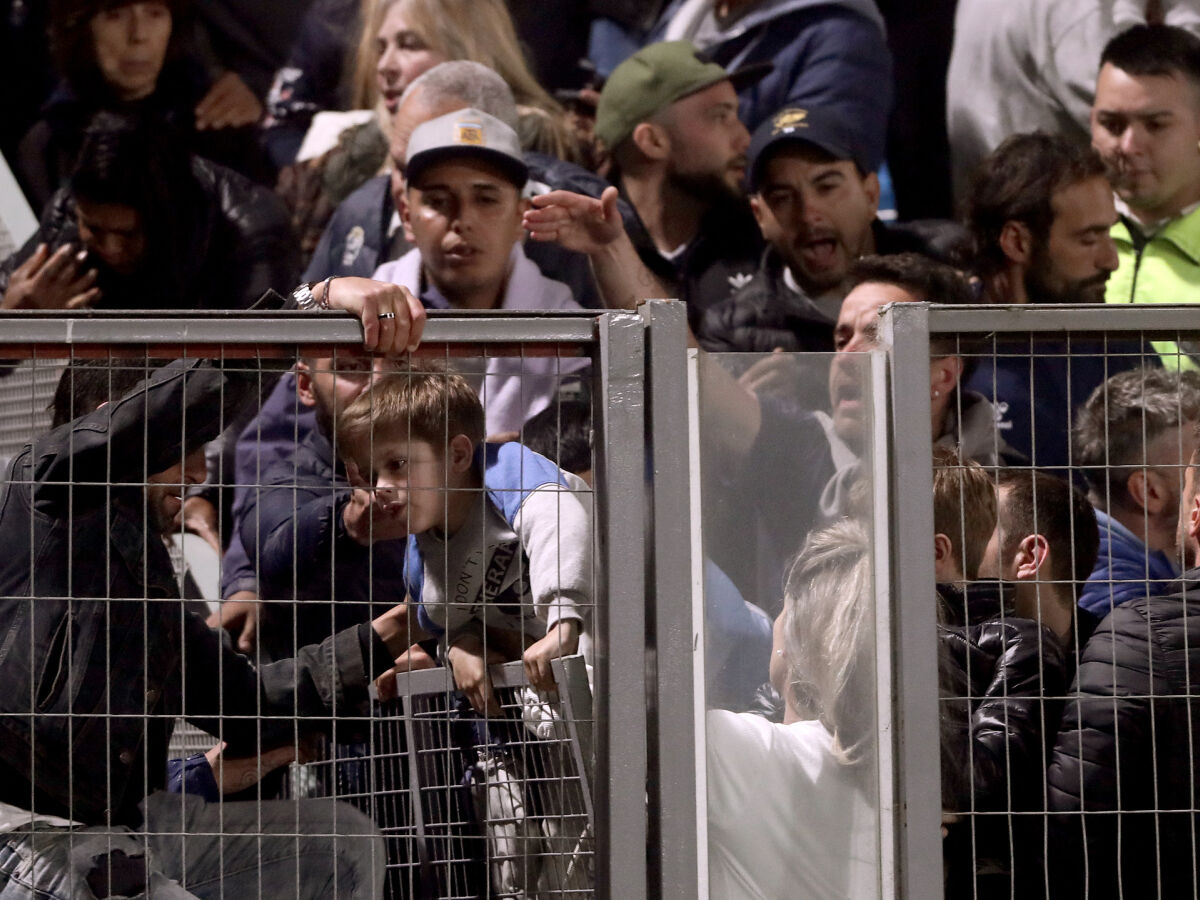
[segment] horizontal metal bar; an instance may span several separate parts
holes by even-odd
[[[355,344],[362,340],[361,325],[348,315],[334,311],[227,312],[191,311],[180,313],[117,311],[71,312],[16,311],[0,313],[0,342],[6,345],[27,344],[248,344],[262,343]],[[497,344],[551,343],[585,345],[596,342],[598,312],[542,313],[489,311],[478,313],[430,313],[422,340],[428,343]]]
[[[1200,331],[1200,304],[1022,304],[1018,305],[929,305],[929,322],[930,334],[994,333],[1017,332],[1027,333],[1050,332],[1060,335],[1067,332],[1135,331],[1160,333],[1171,336],[1181,331]]]

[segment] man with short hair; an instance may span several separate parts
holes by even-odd
[[[1197,445],[1195,428],[1200,421],[1200,377],[1191,372],[1176,374],[1158,368],[1121,372],[1097,387],[1077,414],[1074,427],[1075,463],[1083,468],[1100,528],[1100,555],[1079,599],[1079,606],[1102,618],[1114,608],[1133,599],[1160,594],[1180,575],[1178,523],[1184,467]]]
[[[305,272],[304,280],[316,282],[332,275],[371,275],[382,263],[395,260],[412,248],[392,198],[401,190],[408,141],[414,128],[423,122],[457,109],[478,108],[516,129],[518,120],[515,101],[510,88],[494,70],[471,60],[455,60],[435,66],[409,84],[397,103],[389,146],[392,171],[369,180],[344,200],[331,216]],[[549,278],[566,283],[579,303],[589,309],[603,306],[586,258],[553,245],[528,242],[524,251]],[[604,179],[574,164],[532,151],[523,154],[530,169],[529,191],[549,190],[553,186],[598,195],[609,185]],[[622,213],[634,220],[632,209],[622,203]]]
[[[523,217],[530,204],[521,194],[529,173],[514,129],[482,110],[460,109],[417,125],[408,141],[404,177],[393,181],[394,201],[415,247],[398,260],[381,265],[374,278],[408,287],[431,309],[571,310],[580,308],[565,285],[545,277],[522,250]],[[527,419],[546,407],[557,390],[561,373],[578,370],[578,364],[557,359],[503,358],[488,358],[480,392],[484,405],[489,435],[518,431]]]
[[[1063,137],[1036,132],[1010,136],[979,166],[968,202],[967,220],[976,248],[975,269],[985,301],[996,303],[1101,303],[1106,285],[1119,262],[1109,230],[1117,218],[1102,159],[1085,144]],[[1143,364],[1141,341],[1040,340],[997,343],[992,355],[978,366],[969,385],[995,403],[1009,444],[1035,466],[1064,470],[1070,463],[1070,424],[1073,408],[1111,373]]]
[[[1103,50],[1091,120],[1092,142],[1106,162],[1117,196],[1120,218],[1111,231],[1122,264],[1108,286],[1106,298],[1109,303],[1189,303],[1200,282],[1200,38],[1178,28],[1162,25],[1138,25],[1114,37]],[[1154,345],[1168,367],[1193,366],[1194,346],[1159,340]]]
[[[762,246],[745,198],[743,185],[750,135],[738,117],[738,89],[754,83],[766,73],[763,66],[731,73],[720,66],[702,59],[688,41],[654,43],[638,51],[614,70],[602,90],[597,107],[596,134],[611,154],[612,166],[608,177],[635,208],[641,224],[630,235],[644,262],[656,276],[677,286],[676,296],[685,301],[693,328],[706,308],[725,299],[752,276]]]
[[[996,578],[1013,586],[1014,615],[1039,622],[1057,635],[1063,648],[1069,676],[1083,647],[1101,619],[1078,606],[1079,589],[1095,565],[1099,540],[1095,513],[1084,495],[1060,478],[1026,469],[1006,469],[999,474],[997,527],[988,545],[980,572],[983,577]]]
[[[899,225],[885,224],[876,217],[881,187],[855,132],[830,109],[789,107],[775,114],[755,131],[750,144],[748,178],[751,208],[767,245],[754,279],[730,298],[708,309],[696,333],[702,347],[712,351],[833,350],[832,333],[844,294],[843,282],[853,261],[864,255],[916,252],[953,264],[966,256],[966,238],[962,228],[951,222],[928,222]]]
[[[1200,726],[1197,722],[1196,702],[1200,673],[1200,569],[1192,568],[1169,587],[1167,596],[1142,597],[1115,608],[1099,625],[1083,652],[1047,773],[1050,819],[1050,896],[1100,898],[1137,896],[1151,898],[1193,897],[1200,893],[1200,857],[1196,840],[1196,786],[1200,781]],[[1177,520],[1181,547],[1194,567],[1200,563],[1200,454],[1193,452],[1187,467]]]

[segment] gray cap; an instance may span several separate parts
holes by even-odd
[[[412,133],[408,144],[406,160],[406,178],[411,185],[431,165],[444,159],[458,157],[472,157],[488,161],[499,168],[520,189],[528,180],[528,171],[516,132],[502,121],[476,108],[465,108],[428,121],[418,126]]]

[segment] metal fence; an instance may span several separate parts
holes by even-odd
[[[891,533],[895,636],[897,774],[902,895],[1139,897],[1196,896],[1198,822],[1195,716],[1200,659],[1187,571],[1196,564],[1188,533],[1197,420],[1194,348],[1200,313],[1195,306],[1079,307],[941,307],[905,302],[884,311],[882,332],[891,360]],[[982,470],[997,489],[996,534],[978,570],[993,579],[995,606],[983,604],[970,581],[961,594],[935,585],[934,524],[929,462],[933,444],[968,446],[966,404],[989,404]],[[948,353],[964,361],[965,375],[945,423],[932,429],[928,361]],[[969,497],[964,486],[952,541],[968,541]],[[945,745],[957,726],[963,738],[950,754]],[[957,666],[945,649],[956,642],[962,651]]]
[[[398,698],[322,717],[224,711],[175,750],[204,750],[205,733],[229,740],[246,720],[268,729],[284,724],[286,743],[302,758],[249,792],[252,801],[341,799],[369,816],[386,840],[372,851],[392,896],[724,897],[742,851],[781,861],[776,870],[814,881],[813,896],[907,897],[1059,894],[1062,825],[1073,821],[1094,837],[1114,823],[1121,847],[1137,847],[1163,896],[1195,890],[1178,861],[1195,857],[1196,776],[1176,765],[1174,781],[1153,780],[1154,802],[1134,803],[1128,783],[1113,807],[1061,808],[1040,774],[1055,764],[1059,714],[1082,718],[1091,702],[1066,687],[1040,693],[1032,799],[1016,799],[1020,762],[1000,728],[1001,801],[985,803],[976,792],[981,751],[972,717],[990,696],[973,686],[954,694],[945,680],[947,613],[935,576],[930,368],[931,344],[972,363],[993,408],[989,449],[988,479],[1005,486],[998,462],[1015,471],[1046,469],[1084,484],[1074,444],[1046,442],[1039,415],[1074,417],[1086,399],[1083,384],[1160,360],[1164,345],[1186,348],[1200,317],[1192,308],[944,308],[902,303],[883,312],[882,353],[685,358],[683,310],[676,304],[650,303],[638,314],[432,316],[420,355],[478,370],[494,358],[546,374],[545,360],[590,361],[585,404],[591,416],[595,566],[590,680],[578,658],[556,662],[557,699],[533,698],[512,663],[492,671],[501,711],[478,717],[441,667],[398,676]],[[353,356],[359,327],[335,314],[144,316],[109,313],[6,315],[0,359],[17,359],[39,385],[66,360],[100,358],[112,369],[152,370],[147,360],[214,358],[230,372],[285,368],[294,357]],[[851,718],[811,715],[773,732],[745,718],[774,656],[771,619],[788,608],[822,612],[805,577],[789,585],[792,557],[832,514],[858,522],[842,538],[867,540],[841,595],[854,599]],[[1182,684],[1153,679],[1136,693],[1154,710],[1146,768],[1166,772],[1166,744],[1189,740],[1194,692],[1186,676]],[[101,710],[102,728],[66,753],[68,773],[91,754],[109,771],[126,748],[115,738],[124,718],[155,722],[154,700],[139,701],[131,715]],[[1109,870],[1094,856],[1074,868],[1092,895],[1147,896],[1130,869]],[[1175,462],[1103,460],[1098,469],[1166,473],[1164,484],[1184,495],[1188,460],[1177,435]],[[58,682],[39,680],[28,659],[30,710],[14,705],[0,719],[54,718]],[[799,754],[820,776],[779,782],[787,753]],[[1033,647],[1041,678],[1062,654],[1042,635]],[[944,443],[961,444],[967,415],[959,392]],[[185,615],[179,600],[134,596],[140,623],[156,604]],[[152,655],[142,648],[132,660],[131,690],[141,690]],[[965,744],[946,753],[946,722],[964,717]],[[1001,679],[998,719],[1016,717],[1012,684]],[[34,640],[24,632],[0,649],[9,667]],[[767,733],[785,742],[756,763],[754,736]],[[106,684],[118,687],[129,663],[114,648]],[[1145,655],[1157,678],[1179,662],[1156,649]],[[258,892],[270,897],[282,890],[260,858]],[[1151,588],[1163,578],[1115,577],[1111,587]],[[82,620],[88,604],[64,589],[71,624]],[[1062,396],[1052,394],[1045,364],[1066,372]],[[56,774],[49,786],[71,797],[76,776]],[[19,757],[18,729],[4,735],[8,764]],[[70,708],[61,717],[69,732],[90,718]],[[966,791],[949,800],[943,788],[957,771]],[[68,627],[61,646],[72,649],[90,637]],[[67,806],[62,818],[116,820]],[[10,600],[10,626],[35,605]],[[292,623],[282,633],[289,653],[302,643]],[[773,716],[786,715],[787,697],[767,698]],[[34,574],[45,563],[25,551],[19,563]],[[1042,578],[1043,592],[1081,578]],[[61,682],[74,692],[82,680],[68,667]],[[168,816],[165,838],[190,830]],[[1167,349],[1167,370],[1190,366]],[[300,847],[303,832],[294,824],[282,832]],[[25,748],[34,771],[47,760]],[[1049,509],[1035,486],[1034,510]],[[18,400],[21,413],[44,402]],[[236,483],[226,463],[219,481]],[[31,783],[29,805],[44,799]],[[109,616],[121,605],[103,596]]]
[[[664,458],[650,464],[665,473],[655,482],[648,464],[647,382],[661,391],[655,421],[673,429],[686,422],[682,311],[655,304],[638,314],[432,316],[418,355],[472,373],[488,411],[499,369],[519,382],[518,398],[548,392],[550,413],[565,405],[562,392],[544,388],[584,364],[581,395],[590,417],[589,464],[600,490],[567,480],[564,492],[587,501],[597,560],[585,608],[588,659],[567,656],[552,663],[558,691],[540,695],[525,682],[520,662],[490,669],[500,709],[478,715],[441,667],[397,675],[398,698],[331,709],[328,715],[266,713],[263,700],[229,693],[246,688],[223,655],[201,661],[190,628],[208,609],[171,599],[171,588],[143,583],[159,555],[153,538],[123,563],[130,580],[118,589],[112,580],[126,519],[153,535],[153,509],[120,513],[123,494],[146,480],[164,459],[157,442],[164,439],[181,464],[190,428],[233,432],[235,379],[253,382],[248,394],[262,398],[293,359],[332,358],[335,380],[360,340],[358,324],[338,315],[17,314],[5,316],[0,359],[13,360],[30,385],[55,381],[65,359],[68,385],[82,386],[83,359],[106,377],[152,378],[164,363],[186,381],[175,408],[153,408],[148,393],[132,395],[112,416],[141,416],[127,440],[92,443],[77,433],[58,446],[35,444],[33,463],[10,472],[5,498],[31,510],[11,535],[5,659],[31,694],[3,711],[6,770],[16,774],[1,800],[45,818],[32,829],[63,828],[68,846],[87,845],[77,823],[100,828],[110,852],[128,817],[118,773],[132,769],[154,785],[168,748],[153,740],[177,714],[204,727],[174,734],[174,755],[246,738],[245,722],[258,730],[251,747],[285,744],[297,761],[259,782],[255,763],[243,797],[262,810],[276,796],[294,804],[334,797],[367,813],[384,835],[384,856],[372,845],[370,863],[385,873],[387,896],[653,896],[646,835],[672,831],[647,809],[646,784],[669,784],[673,768],[689,771],[691,750],[654,761],[646,737],[655,726],[645,665],[654,594],[647,586],[658,550],[644,531],[654,496],[686,491],[686,473]],[[122,854],[191,864],[187,825],[174,818],[184,802],[165,817],[150,809]],[[249,655],[263,673],[305,643],[293,618],[278,636],[284,652],[267,653],[261,638]],[[296,804],[293,825],[272,831],[264,821],[249,829],[254,836],[281,835],[294,844],[294,880],[303,884],[305,835]],[[259,846],[256,889],[263,896],[290,896],[287,878],[279,881]],[[210,451],[210,488],[237,486],[234,463]],[[48,628],[59,675],[42,674],[43,615],[67,624]],[[673,879],[689,867],[695,883],[694,843],[691,855],[655,854]],[[660,584],[687,578],[686,534],[681,556],[660,565]],[[45,529],[66,528],[66,560],[45,557]],[[347,586],[334,579],[324,616],[333,630]],[[116,890],[125,874],[113,868],[111,851],[105,869],[82,873]],[[315,671],[338,669],[339,646],[305,662]],[[305,586],[301,577],[275,606],[295,614]],[[284,681],[323,693],[306,668]],[[520,655],[529,643],[495,640],[492,650]],[[41,466],[56,453],[68,460],[47,479]],[[89,565],[111,584],[84,590]],[[66,745],[43,730],[57,720],[66,725]],[[231,513],[217,502],[217,530],[229,531]],[[258,492],[282,486],[253,478],[240,486]],[[22,415],[46,401],[28,396],[17,404]],[[291,423],[283,445],[298,448],[299,426]],[[398,597],[371,596],[375,615]],[[333,892],[350,890],[330,863]],[[145,743],[129,752],[122,741],[141,735]],[[222,817],[234,809],[230,799],[214,804]],[[691,689],[690,660],[677,677]],[[99,675],[100,699],[83,684]],[[209,676],[219,699],[202,699]],[[218,372],[216,388],[195,373]],[[255,565],[263,563],[260,546],[248,553]],[[226,848],[225,825],[214,829]],[[51,598],[38,585],[55,583]]]

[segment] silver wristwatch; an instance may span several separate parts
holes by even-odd
[[[291,297],[295,302],[298,309],[306,310],[318,309],[319,305],[312,289],[313,285],[308,283],[302,283],[293,290]]]

